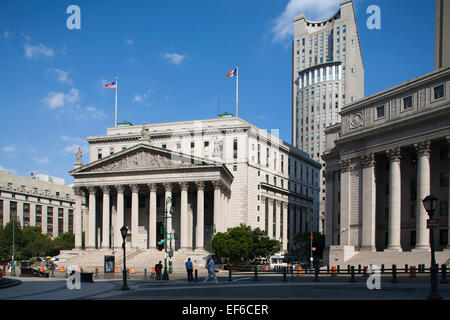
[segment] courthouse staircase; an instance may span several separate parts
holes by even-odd
[[[425,264],[428,268],[431,264],[431,251],[416,251],[394,252],[387,251],[381,252],[376,252],[362,251],[345,261],[345,265],[351,265],[356,266],[360,264],[363,266],[367,266],[371,264],[379,266],[384,264],[386,268],[391,267],[394,263],[399,267],[404,267],[405,264],[416,266],[420,264]],[[450,258],[450,250],[441,251],[436,251],[435,254],[436,263],[439,265],[446,264]]]
[[[66,269],[70,266],[79,266],[86,271],[94,271],[95,267],[99,267],[99,271],[103,271],[104,259],[104,255],[112,255],[112,249],[75,249],[71,250],[63,250],[58,257],[60,259],[57,263],[58,267],[64,266]],[[126,251],[126,260],[127,268],[134,268],[142,272],[145,268],[150,271],[160,260],[164,265],[164,251],[160,251],[155,249],[145,249],[133,248]],[[205,251],[177,250],[172,258],[172,266],[174,271],[185,271],[185,261],[190,257],[195,267],[202,268],[206,266],[209,253]],[[121,249],[115,249],[115,266],[120,269],[123,264],[123,255]]]

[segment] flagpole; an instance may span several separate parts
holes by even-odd
[[[116,76],[116,87],[115,102],[115,127],[117,127],[117,98],[118,82],[118,76]]]
[[[236,117],[238,117],[238,75],[239,77],[238,65],[236,68]]]

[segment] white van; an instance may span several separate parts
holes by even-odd
[[[269,265],[270,269],[273,269],[275,267],[287,267],[287,263],[285,262],[284,261],[284,256],[280,255],[274,255],[270,257],[269,261]]]

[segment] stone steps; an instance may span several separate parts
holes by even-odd
[[[405,264],[412,265],[424,264],[428,268],[431,264],[431,252],[428,251],[394,252],[383,251],[385,252],[361,252],[350,258],[345,261],[345,265],[368,265],[372,264],[380,266],[384,264],[387,268],[395,264],[399,267],[404,267]],[[436,263],[440,265],[447,263],[450,258],[450,250],[441,251],[435,252]]]

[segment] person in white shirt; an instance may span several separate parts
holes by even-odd
[[[219,284],[219,280],[218,282],[216,274],[214,267],[214,261],[212,257],[210,258],[208,265],[208,274],[203,281],[203,283],[204,283],[208,282],[211,276],[214,278],[216,284]]]

